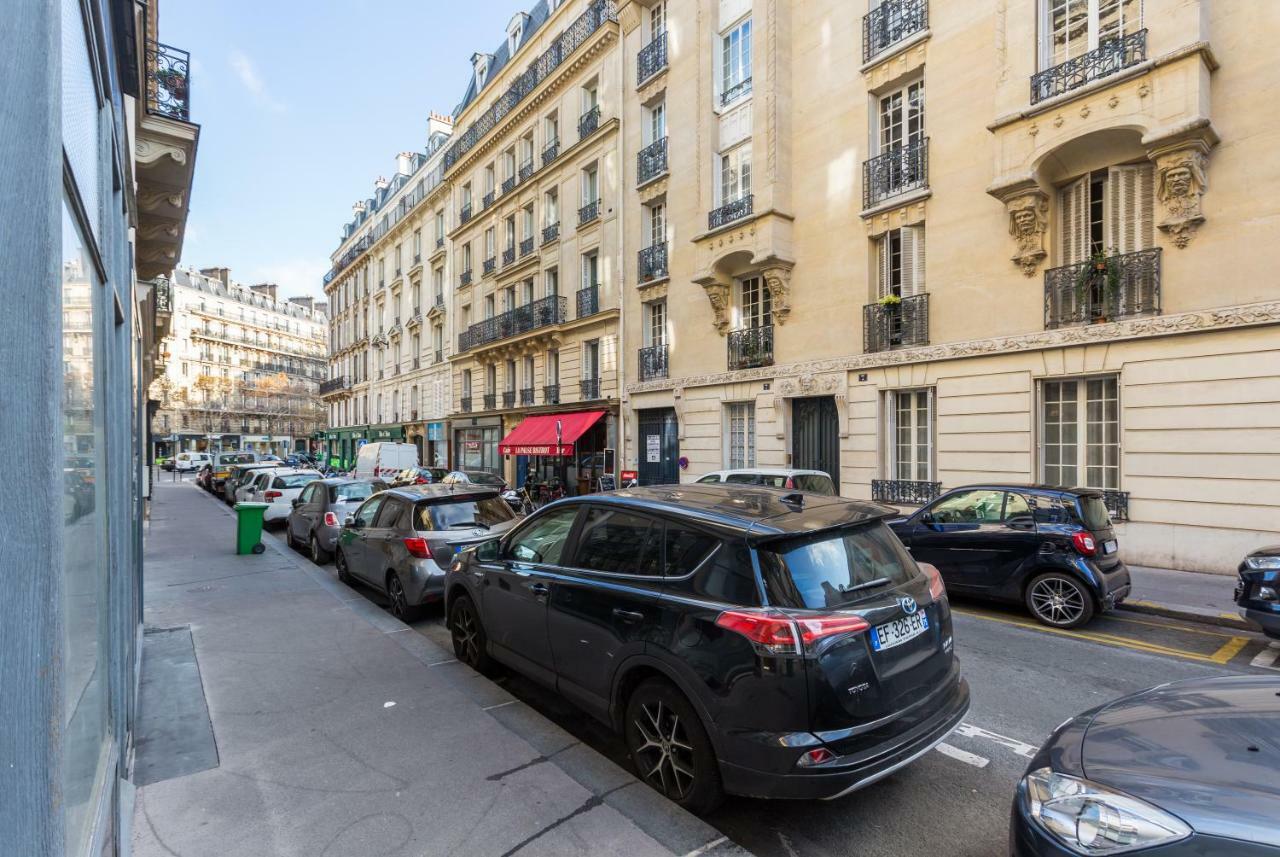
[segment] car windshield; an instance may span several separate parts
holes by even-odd
[[[364,500],[373,494],[373,486],[368,483],[351,483],[342,485],[332,486],[330,490],[330,502],[342,502]]]
[[[825,475],[813,474],[798,474],[793,479],[796,489],[807,492],[829,496],[835,496],[835,491],[831,478]]]
[[[882,523],[878,523],[766,543],[759,552],[764,580],[771,602],[782,606],[812,608],[832,608],[854,603],[886,588],[907,582],[917,574],[915,563],[889,528]]]
[[[515,517],[509,505],[495,495],[477,498],[457,497],[419,504],[414,513],[415,529],[429,531],[478,527],[487,529],[511,520]]]
[[[274,480],[272,487],[278,489],[291,489],[303,487],[319,478],[318,474],[294,474],[292,475],[277,476]]]
[[[1079,496],[1078,501],[1082,520],[1086,528],[1093,531],[1107,529],[1112,526],[1110,516],[1102,497],[1094,495]]]
[[[479,472],[467,472],[466,475],[472,483],[482,485],[502,485],[502,478],[490,473],[481,471]]]

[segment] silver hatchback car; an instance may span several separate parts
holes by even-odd
[[[344,520],[334,552],[338,580],[350,584],[358,581],[387,594],[394,614],[403,619],[412,619],[424,605],[443,599],[445,573],[457,551],[506,532],[516,521],[515,514],[494,488],[469,485],[423,485],[389,489],[375,494]]]

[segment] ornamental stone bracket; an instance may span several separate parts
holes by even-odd
[[[1047,255],[1044,239],[1048,224],[1048,195],[1035,180],[1030,178],[997,188],[991,188],[987,191],[1005,204],[1008,218],[1009,232],[1015,243],[1015,252],[1011,259],[1026,277],[1032,277]]]
[[[694,281],[705,290],[714,315],[714,323],[717,331],[722,337],[727,334],[730,324],[730,303],[731,287],[730,283],[710,277],[704,277]]]
[[[1206,170],[1209,152],[1219,139],[1207,122],[1192,129],[1190,138],[1180,135],[1181,139],[1155,143],[1148,150],[1148,157],[1156,165],[1157,179],[1156,196],[1160,203],[1163,217],[1157,224],[1158,228],[1168,236],[1176,247],[1185,248],[1205,219],[1202,209],[1202,197],[1207,188]]]
[[[773,261],[763,268],[762,273],[770,296],[772,317],[775,323],[780,326],[784,324],[790,312],[790,285],[792,270],[792,264]]]

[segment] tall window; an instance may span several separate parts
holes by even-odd
[[[667,133],[666,122],[665,99],[646,109],[647,119],[644,128],[644,143],[648,144],[656,142],[666,137]]]
[[[753,329],[771,325],[771,297],[761,277],[749,277],[738,282],[738,295],[737,308],[739,314],[737,329]]]
[[[494,192],[495,188],[495,166],[491,164],[485,167],[484,176],[484,191],[486,196]]]
[[[462,373],[462,398],[470,398],[472,395],[472,369],[465,369]]]
[[[523,361],[523,376],[522,374],[523,384],[522,389],[530,389],[534,388],[535,376],[534,358],[531,356],[526,356]]]
[[[756,463],[756,440],[754,402],[734,402],[726,405],[726,432],[728,439],[725,465],[729,468],[747,468],[754,467]]]
[[[665,206],[659,202],[646,206],[647,214],[649,241],[650,246],[658,245],[664,243],[666,239],[665,232]]]
[[[1154,168],[1150,163],[1109,167],[1078,178],[1059,190],[1059,226],[1061,263],[1065,265],[1085,261],[1095,253],[1128,253],[1151,248],[1154,244]]]
[[[877,240],[877,297],[891,296],[908,297],[924,293],[924,259],[925,235],[923,226],[898,228],[889,230]]]
[[[645,304],[644,346],[658,346],[665,345],[667,341],[667,308],[665,299]]]
[[[545,192],[544,201],[544,226],[551,226],[559,223],[558,204],[558,192],[554,189]]]
[[[534,231],[534,208],[531,203],[523,210],[522,223],[522,230],[521,237],[526,240],[532,236]]]
[[[582,171],[582,205],[585,206],[597,201],[599,197],[598,166],[593,164]]]
[[[513,360],[507,360],[505,366],[505,392],[514,393],[516,386],[516,362]]]
[[[880,154],[913,146],[924,138],[924,81],[916,81],[880,97],[877,116],[877,142]]]
[[[434,350],[439,357],[443,357],[443,326],[438,324],[433,326],[432,340]]]
[[[464,272],[468,272],[472,271],[472,250],[470,242],[463,244],[462,251],[462,269]]]
[[[558,115],[554,113],[545,117],[544,122],[544,133],[545,145],[548,147],[558,142]]]
[[[497,389],[497,365],[492,363],[486,367],[486,385],[485,392],[488,394],[496,393]]]
[[[598,89],[598,85],[593,81],[582,88],[582,109],[581,111],[584,115],[594,108],[599,105]]]
[[[484,305],[485,309],[485,319],[492,319],[495,314],[495,296],[491,294],[486,296]]]
[[[585,289],[595,286],[599,283],[599,260],[597,252],[593,251],[582,255],[582,278],[581,287]]]
[[[1047,484],[1065,486],[1085,485],[1090,488],[1119,489],[1119,429],[1118,382],[1115,376],[1093,378],[1044,381],[1042,388],[1041,434],[1042,438],[1042,478]]]
[[[421,229],[418,229],[413,232],[413,250],[415,262],[420,258],[422,250],[422,236]]]
[[[1041,0],[1040,9],[1040,68],[1048,68],[1060,64],[1097,48],[1106,41],[1134,33],[1142,28],[1142,0]]]
[[[545,274],[545,293],[546,297],[554,297],[559,295],[559,290],[558,269],[553,268],[547,270]]]
[[[445,237],[445,217],[443,209],[436,212],[435,219],[435,236],[438,242]]]
[[[751,193],[751,153],[750,144],[748,143],[736,147],[720,155],[720,204],[725,205],[746,197]]]
[[[584,343],[583,348],[582,376],[583,380],[594,380],[600,377],[599,371],[600,367],[600,345],[599,340],[591,340]]]
[[[890,478],[913,481],[932,481],[933,421],[933,389],[894,390],[888,394]]]
[[[751,89],[751,29],[751,21],[749,17],[721,36],[720,57],[721,103],[728,104],[750,93]]]
[[[488,227],[484,234],[484,240],[485,260],[493,259],[495,255],[495,247],[496,239],[494,227]]]
[[[547,352],[546,361],[546,378],[545,383],[548,385],[558,385],[559,381],[559,354],[558,350],[551,350]]]
[[[470,208],[472,204],[472,187],[470,181],[462,186],[461,193],[461,208]],[[443,235],[443,230],[440,234]]]

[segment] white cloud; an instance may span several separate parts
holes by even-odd
[[[253,62],[248,56],[238,49],[233,49],[228,58],[229,64],[241,83],[260,104],[273,110],[284,110],[284,105],[276,100],[267,90],[266,86]]]

